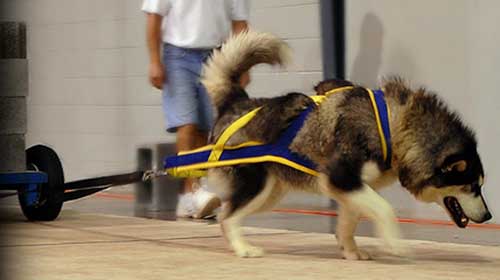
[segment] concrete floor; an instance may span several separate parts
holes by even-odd
[[[141,217],[166,220],[176,220],[173,211],[157,212],[144,211],[134,205],[134,194],[132,187],[119,187],[73,202],[64,203],[64,210],[70,210],[88,213],[99,213],[123,216]],[[447,220],[448,224],[433,225],[417,221],[413,223],[400,223],[403,236],[407,239],[413,239],[468,244],[500,246],[500,226],[496,225],[496,229],[469,227],[465,229],[460,229]],[[269,212],[262,214],[254,215],[245,220],[245,225],[259,227],[322,233],[333,233],[336,225],[336,218],[322,215],[310,215],[275,212]],[[373,236],[372,223],[363,220],[359,225],[356,234],[360,236]],[[297,209],[304,209],[304,205],[285,204],[278,205],[278,208]],[[10,201],[10,206],[14,212],[20,212],[16,199]],[[305,209],[322,210],[328,212],[333,209],[323,209],[313,205],[308,205]],[[175,209],[175,205],[169,208]]]
[[[7,224],[1,246],[8,257],[4,263],[5,279],[107,279],[275,279],[489,279],[497,279],[500,265],[500,246],[464,245],[412,240],[404,241],[413,251],[412,256],[404,259],[387,255],[378,249],[379,241],[373,238],[363,237],[357,238],[361,247],[373,253],[375,260],[360,262],[342,260],[334,238],[329,234],[249,227],[245,231],[250,241],[266,249],[268,255],[259,259],[239,259],[228,250],[216,224],[187,221],[166,221],[120,216],[84,213],[68,210],[56,222],[42,223],[33,223],[13,221]]]
[[[217,225],[211,221],[173,221],[132,217],[136,214],[131,196],[120,194],[107,193],[64,205],[64,210],[56,221],[44,223],[30,223],[25,221],[14,198],[1,204],[0,250],[2,261],[0,279],[194,279],[402,279],[498,279],[500,263],[500,229],[468,229],[464,231],[453,227],[406,224],[401,225],[406,238],[432,239],[475,244],[461,244],[429,241],[409,240],[403,241],[412,251],[409,257],[401,258],[388,255],[380,249],[380,240],[368,237],[357,237],[360,247],[372,253],[374,260],[362,262],[342,260],[334,236],[330,233],[336,219],[330,217],[277,213],[258,215],[247,222],[246,234],[251,242],[266,249],[267,255],[260,259],[239,259],[228,250]],[[359,231],[361,235],[371,234],[369,223],[363,221]]]

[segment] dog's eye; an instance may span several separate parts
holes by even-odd
[[[479,182],[475,182],[471,184],[472,189],[481,188],[482,186]]]
[[[476,196],[479,196],[481,193],[481,189],[482,185],[480,185],[479,181],[477,181],[475,182],[470,185],[471,187],[471,191],[475,193]]]

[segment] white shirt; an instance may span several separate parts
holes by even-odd
[[[179,47],[190,48],[213,48],[221,45],[230,36],[233,20],[241,21],[248,20],[249,11],[248,4],[248,0],[143,0],[142,11],[157,14],[163,16],[162,33],[162,37],[163,41]]]

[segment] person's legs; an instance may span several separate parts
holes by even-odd
[[[191,150],[206,145],[207,139],[207,133],[211,125],[211,118],[207,118],[206,111],[211,112],[210,104],[205,99],[209,96],[202,96],[203,102],[200,102],[199,77],[203,61],[192,51],[186,50],[166,44],[164,52],[164,63],[166,67],[166,74],[167,80],[164,86],[163,102],[164,106],[164,112],[167,124],[167,131],[177,133],[176,147],[178,152]],[[199,183],[197,179],[189,178],[184,181],[177,209],[178,216],[189,217],[203,217],[206,213],[210,214],[217,205],[214,201],[215,196],[197,187]],[[208,104],[209,108],[205,108]]]

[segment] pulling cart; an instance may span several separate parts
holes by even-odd
[[[161,173],[138,171],[130,173],[93,178],[69,182],[64,182],[64,174],[61,162],[58,156],[54,150],[44,145],[37,145],[26,149],[26,156],[27,169],[22,172],[14,172],[0,173],[0,190],[9,192],[0,194],[0,198],[11,196],[17,194],[23,213],[28,220],[35,221],[50,221],[57,218],[64,202],[84,197],[106,189],[110,187],[124,185],[149,179]]]

